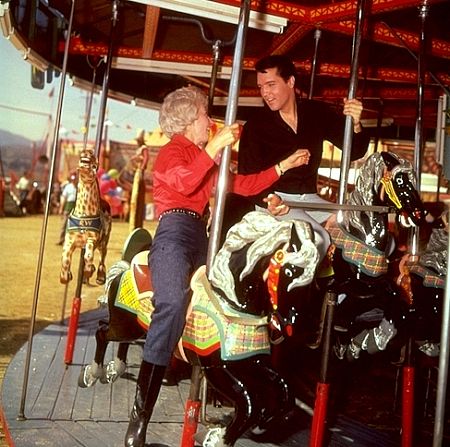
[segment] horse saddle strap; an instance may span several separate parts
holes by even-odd
[[[80,217],[70,214],[68,219],[67,228],[68,231],[72,231],[89,230],[99,232],[101,231],[102,223],[100,216],[84,217]]]

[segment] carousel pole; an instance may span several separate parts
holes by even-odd
[[[112,22],[110,34],[110,41],[103,82],[100,112],[99,113],[99,119],[97,127],[97,132],[95,148],[95,154],[100,165],[100,148],[102,140],[104,119],[105,115],[107,95],[108,94],[109,76],[112,61],[113,41],[118,15],[118,1],[114,0],[112,7]],[[71,317],[70,315],[69,324],[65,355],[65,364],[71,364],[73,357],[73,355],[81,305],[81,300],[82,280],[78,279],[77,284],[76,292],[72,302]],[[78,273],[78,278],[83,277],[84,262],[80,262]]]
[[[97,71],[97,66],[93,66],[93,74],[91,84],[91,90],[88,99],[86,111],[85,122],[84,126],[83,149],[86,150],[88,141],[89,133],[89,129],[91,118],[92,107],[95,90],[95,83]]]
[[[92,106],[93,98],[95,88],[96,68],[95,66],[93,72],[92,86],[87,107],[86,115],[85,119],[83,143],[83,149],[85,150],[87,146],[89,127]],[[65,314],[68,292],[69,284],[68,282],[65,286],[64,296],[62,305],[61,318],[61,326],[63,323],[65,318]],[[80,296],[78,293],[76,296]]]
[[[311,64],[310,85],[308,96],[308,100],[313,98],[314,84],[315,79],[317,70],[318,48],[320,39],[322,34],[322,32],[320,29],[316,29],[314,34],[315,46],[314,51],[314,55]]]
[[[419,192],[421,188],[421,175],[424,146],[423,112],[425,77],[426,36],[425,27],[429,9],[427,4],[427,0],[424,0],[419,9],[420,24],[421,22],[418,62],[417,85],[417,107],[415,129],[415,145],[413,165],[416,173],[417,189]],[[411,447],[413,443],[414,419],[415,379],[414,352],[414,340],[412,334],[410,333],[407,341],[405,358],[402,373],[402,447]],[[408,237],[408,250],[410,262],[417,262],[419,249],[419,227],[413,227],[410,231]]]
[[[241,0],[240,13],[237,32],[235,49],[233,59],[233,68],[230,81],[229,94],[225,119],[225,125],[231,125],[236,119],[241,76],[241,70],[250,10],[250,0]],[[229,173],[229,166],[231,158],[231,145],[225,147],[222,153],[215,199],[214,210],[212,218],[207,260],[207,274],[210,271],[214,257],[218,250],[227,190]],[[201,367],[197,365],[193,367],[191,381],[191,385],[188,398],[186,402],[183,431],[181,441],[181,447],[194,447],[194,435],[197,431],[198,421],[201,404],[199,399],[201,374]]]
[[[366,0],[358,0],[357,14],[352,46],[352,55],[351,72],[348,96],[348,99],[355,99],[357,90],[359,61],[359,53],[362,35]],[[343,205],[346,200],[346,193],[348,181],[348,175],[350,163],[353,134],[353,122],[351,116],[346,116],[344,134],[340,175],[340,181],[338,193],[338,204]],[[338,221],[340,216],[338,215]]]
[[[101,148],[106,110],[109,86],[109,79],[112,63],[114,44],[115,36],[115,32],[118,20],[119,4],[119,0],[114,0],[112,4],[112,23],[110,33],[110,39],[107,57],[106,58],[106,65],[103,78],[103,82],[101,95],[101,99],[95,145],[95,154],[99,162],[100,167]]]
[[[139,163],[134,174],[130,200],[129,221],[129,231],[130,233],[137,228],[143,227],[145,216],[145,185],[144,174],[147,168],[149,156],[147,147],[143,144],[138,150],[139,156],[140,158]]]
[[[20,404],[17,420],[26,420],[24,412],[26,399],[33,339],[39,294],[40,282],[42,272],[43,258],[48,222],[48,218],[50,210],[52,188],[58,150],[58,136],[61,119],[63,99],[64,95],[67,70],[67,65],[69,50],[69,45],[71,36],[75,6],[75,0],[72,0],[65,45],[62,68],[62,73],[60,83],[60,88],[58,98],[57,110],[53,132],[52,154],[51,157],[50,172],[48,180],[44,217],[41,233],[37,268],[36,271],[34,293],[30,326],[29,330],[27,350],[24,369],[24,374],[21,399]]]
[[[221,41],[218,39],[213,42],[212,48],[213,64],[211,74],[211,81],[209,90],[208,101],[208,111],[211,117],[213,111],[215,87],[217,77],[218,69],[221,57]]]
[[[324,338],[321,362],[321,372],[316,390],[316,397],[311,432],[310,442],[309,447],[322,447],[325,429],[329,392],[329,386],[328,367],[331,339],[331,331],[336,301],[336,294],[332,291],[327,291],[325,299],[327,300],[326,321],[326,333]],[[351,73],[348,99],[354,99],[356,96],[358,76],[359,52],[363,27],[365,11],[365,0],[359,0],[357,7],[357,14],[353,39]],[[345,122],[344,139],[342,151],[342,163],[340,175],[340,181],[338,193],[338,205],[344,205],[346,198],[346,193],[347,185],[353,134],[353,122],[351,117],[347,116]],[[338,211],[338,222],[342,217],[342,211]]]
[[[241,0],[241,5],[239,21],[236,38],[235,50],[233,60],[233,68],[230,81],[229,94],[225,119],[225,125],[231,125],[236,119],[243,59],[243,54],[250,11],[250,0]],[[207,272],[209,272],[212,266],[213,259],[219,248],[220,236],[228,184],[229,172],[229,166],[231,158],[231,145],[225,147],[222,153],[217,186],[215,198],[214,211],[212,218],[211,230],[208,250],[207,267]]]

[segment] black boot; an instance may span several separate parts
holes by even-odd
[[[155,403],[157,399],[165,371],[166,367],[142,361],[137,382],[135,401],[131,412],[129,424],[125,438],[125,447],[144,447],[148,422],[149,422]]]

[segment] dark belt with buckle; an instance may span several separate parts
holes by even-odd
[[[159,221],[164,216],[170,214],[183,214],[188,215],[198,220],[201,220],[202,218],[199,213],[196,212],[188,209],[180,208],[172,208],[174,209],[169,209],[162,212],[159,217]]]

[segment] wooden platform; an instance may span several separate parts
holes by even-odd
[[[105,318],[105,310],[97,310],[81,314],[72,363],[66,366],[64,360],[66,345],[67,325],[52,324],[34,337],[30,373],[26,391],[25,420],[17,420],[23,391],[24,367],[27,345],[21,349],[10,364],[4,378],[1,397],[2,407],[2,417],[6,430],[8,443],[12,446],[105,447],[122,446],[135,391],[135,385],[143,349],[137,344],[129,348],[127,373],[112,385],[97,384],[90,388],[84,389],[77,386],[78,377],[82,366],[92,362],[95,346],[95,332],[99,318]],[[147,432],[147,445],[154,447],[180,447],[185,401],[189,391],[190,379],[184,379],[176,386],[163,386]],[[392,447],[400,445],[398,440],[391,439],[388,435],[369,428],[342,416],[328,432],[326,445],[334,447]],[[300,409],[284,427],[259,439],[249,437],[238,440],[235,447],[274,446],[308,446],[311,417]],[[231,409],[207,408],[207,415],[230,413]],[[107,361],[111,359],[118,346],[113,342],[107,350]]]

